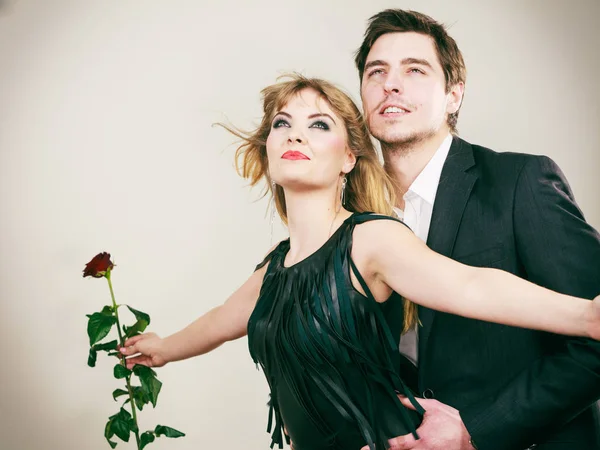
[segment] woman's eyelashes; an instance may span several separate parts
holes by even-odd
[[[316,120],[310,127],[311,128],[319,128],[325,130],[329,130],[330,128],[328,124],[324,121],[320,120]]]
[[[274,128],[279,128],[283,126],[289,127],[290,126],[289,122],[284,119],[278,118],[280,119],[275,119],[272,126]]]
[[[316,121],[309,124],[308,128],[314,128],[321,129],[326,131],[330,130],[330,126],[325,121],[321,120]],[[280,118],[274,120],[272,127],[274,129],[285,127],[291,127],[290,123],[287,120]]]

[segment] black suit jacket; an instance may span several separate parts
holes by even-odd
[[[539,450],[585,450],[600,449],[596,399],[600,399],[600,343],[578,338],[569,338],[541,332],[499,325],[420,308],[419,313],[422,327],[419,331],[419,390],[427,397],[433,397],[458,409],[465,424],[480,450],[520,450],[537,443]],[[600,235],[584,220],[563,174],[553,161],[546,157],[512,153],[497,153],[455,137],[441,174],[427,243],[433,250],[469,265],[502,269],[556,291],[591,299],[600,293]]]

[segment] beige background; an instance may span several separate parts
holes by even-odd
[[[260,117],[259,90],[285,71],[294,70],[335,81],[358,99],[358,82],[351,56],[361,40],[367,17],[388,6],[419,9],[448,24],[464,53],[470,74],[459,126],[464,138],[495,149],[551,155],[563,169],[589,222],[600,228],[600,147],[599,30],[600,4],[597,0],[411,1],[283,1],[33,0],[0,0],[0,433],[2,450],[92,450],[109,448],[103,437],[104,421],[118,409],[109,394],[121,384],[111,377],[112,361],[100,356],[96,369],[87,368],[86,316],[108,302],[106,281],[80,278],[84,263],[99,251],[110,251],[118,265],[113,275],[117,299],[152,315],[151,329],[163,335],[175,331],[223,300],[245,279],[270,245],[266,200],[257,201],[259,190],[249,191],[232,170],[233,138],[210,123],[226,119],[248,128]],[[161,422],[187,432],[188,437],[174,441],[162,438],[148,449],[267,449],[267,386],[248,355],[246,338],[206,356],[166,367],[158,373],[164,384],[157,409],[141,413],[142,430]],[[276,238],[286,233],[278,227]]]

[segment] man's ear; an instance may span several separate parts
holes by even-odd
[[[462,103],[464,92],[464,82],[459,82],[452,86],[448,93],[449,99],[447,106],[447,114],[454,114],[459,110]]]

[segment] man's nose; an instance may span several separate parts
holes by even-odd
[[[392,93],[399,94],[403,93],[404,89],[403,84],[403,80],[398,74],[390,73],[387,77],[384,84],[384,90],[388,93]]]

